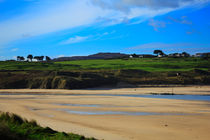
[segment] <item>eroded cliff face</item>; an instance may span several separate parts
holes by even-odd
[[[80,70],[74,71],[31,71],[33,70],[27,71],[0,71],[0,89],[17,89],[21,88],[42,89],[78,89],[95,87],[104,86],[121,86],[125,85],[134,86],[144,84],[150,84],[148,85],[157,84],[180,84],[184,85],[191,84],[210,84],[210,71],[204,71],[196,69],[192,71],[180,72],[150,72],[139,70],[86,70],[78,71]]]

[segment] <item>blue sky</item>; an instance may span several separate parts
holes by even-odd
[[[116,52],[132,54],[132,53],[143,54],[152,54],[154,49],[161,49],[166,53],[181,52],[185,51],[193,54],[199,52],[210,52],[210,0],[0,0],[0,60],[13,59],[18,55],[25,56],[29,54],[38,55],[47,55],[53,58],[63,56],[87,55],[102,52]]]

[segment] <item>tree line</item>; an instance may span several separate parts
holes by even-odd
[[[44,57],[46,61],[51,61],[51,58],[48,56],[34,56],[30,54],[29,54],[26,59],[22,56],[17,56],[17,61],[25,61],[27,58],[27,62],[28,61],[32,62],[34,58],[35,59],[38,61],[44,61]]]
[[[190,57],[190,54],[186,52],[178,53],[173,53],[166,55],[168,54],[166,54],[161,50],[154,50],[153,53],[155,55],[148,55],[146,56],[155,57]],[[130,55],[134,58],[138,58],[140,56],[136,54],[134,54]]]

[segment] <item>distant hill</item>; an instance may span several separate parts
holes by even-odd
[[[98,53],[96,54],[95,54],[87,56],[81,56],[65,57],[61,57],[53,59],[53,61],[64,61],[79,60],[87,60],[102,59],[114,59],[127,57],[130,55],[118,53]]]

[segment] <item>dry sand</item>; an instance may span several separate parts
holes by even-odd
[[[127,139],[137,140],[209,140],[210,136],[209,129],[210,131],[210,102],[202,101],[190,101],[180,100],[160,99],[144,98],[126,97],[86,95],[74,95],[68,96],[64,94],[132,94],[155,93],[164,93],[172,88],[139,88],[104,90],[100,89],[88,90],[29,90],[30,89],[22,90],[1,90],[0,93],[38,93],[34,94],[15,95],[11,94],[7,95],[0,95],[0,111],[6,111],[15,113],[29,119],[34,119],[43,126],[48,126],[56,130],[81,134],[90,137],[94,137],[99,139],[112,140],[129,140]],[[175,87],[174,90],[176,94],[209,94],[210,87],[206,86],[202,87]],[[132,113],[137,112],[147,112],[158,113],[151,115],[125,115],[119,114],[85,115],[69,113],[65,110],[78,111],[93,112],[97,111],[102,112],[128,112]],[[39,93],[53,93],[51,94],[37,94]],[[70,106],[59,104],[73,104]],[[52,95],[56,93],[63,94],[61,95]],[[97,105],[95,106],[86,106],[84,105]]]
[[[82,90],[74,90],[56,89],[0,89],[0,93],[29,93],[54,94],[142,94],[161,93],[166,93],[183,94],[202,95],[210,95],[210,86],[201,86],[197,85],[199,86],[176,86],[168,87],[170,86],[160,87],[149,87],[145,86],[136,88],[94,88]]]

